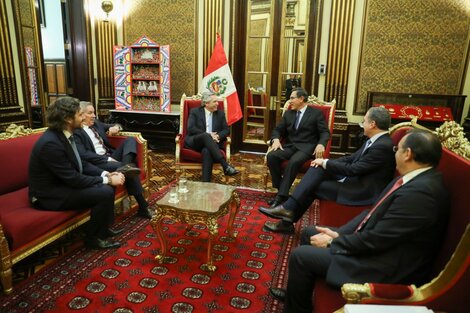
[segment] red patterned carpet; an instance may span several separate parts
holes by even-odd
[[[126,230],[117,240],[127,243],[117,250],[96,251],[78,247],[26,280],[15,286],[14,294],[0,298],[0,312],[159,312],[261,312],[266,313],[282,312],[282,305],[269,296],[269,286],[285,286],[287,261],[291,248],[297,245],[298,235],[281,235],[262,231],[262,225],[267,219],[256,209],[273,195],[254,190],[238,188],[241,206],[234,224],[239,236],[235,239],[223,235],[227,218],[220,220],[219,237],[214,246],[216,272],[210,275],[199,267],[206,261],[207,231],[204,226],[198,225],[186,232],[186,225],[166,220],[165,231],[169,239],[170,256],[163,265],[154,260],[159,250],[159,243],[148,221],[131,216],[125,216],[117,223]],[[313,214],[306,214],[302,222],[297,225],[297,234],[300,227],[313,223]],[[164,194],[164,189],[152,195],[154,202]]]

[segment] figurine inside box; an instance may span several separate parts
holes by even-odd
[[[114,46],[114,67],[115,109],[120,110],[160,112],[170,112],[171,108],[170,104],[171,100],[170,93],[170,50],[169,45],[162,46],[145,36],[143,36],[130,46]]]

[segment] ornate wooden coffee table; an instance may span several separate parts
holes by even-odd
[[[213,240],[218,233],[218,219],[230,212],[228,223],[228,227],[226,231],[231,237],[236,237],[237,233],[232,230],[235,217],[239,210],[240,201],[235,187],[213,183],[187,181],[188,193],[178,193],[178,203],[172,203],[171,194],[174,196],[177,186],[171,188],[165,196],[155,204],[155,214],[150,223],[157,235],[161,244],[161,253],[155,257],[160,263],[164,261],[165,256],[167,252],[167,241],[161,225],[162,219],[166,217],[176,221],[189,224],[190,228],[196,224],[205,224],[209,232],[208,248],[207,253],[207,263],[202,265],[202,269],[212,272],[216,270],[216,266],[212,263],[212,250]]]

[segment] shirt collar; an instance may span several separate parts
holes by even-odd
[[[302,115],[303,115],[308,106],[309,105],[305,105],[302,109],[298,110],[301,114]]]
[[[412,179],[419,175],[420,174],[432,168],[433,167],[423,167],[425,168],[420,168],[412,171],[408,173],[403,176],[403,184],[407,183],[408,182]]]
[[[63,134],[65,135],[66,139],[68,139],[69,141],[69,139],[72,135],[73,134],[66,130],[63,130]]]
[[[383,132],[378,133],[373,136],[370,138],[369,139],[371,142],[372,145],[379,137],[383,136],[383,135],[388,133],[387,131],[383,131]]]

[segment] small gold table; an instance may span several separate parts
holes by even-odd
[[[171,193],[174,196],[177,186],[171,187],[167,194],[155,204],[155,214],[150,223],[157,235],[161,244],[161,253],[154,258],[160,262],[163,262],[167,251],[167,241],[161,225],[164,217],[177,221],[189,224],[189,229],[196,224],[202,224],[207,226],[209,233],[207,256],[207,263],[202,265],[202,269],[212,272],[216,270],[216,266],[212,263],[212,256],[213,240],[218,233],[218,219],[230,212],[227,233],[234,238],[238,235],[233,230],[233,223],[240,206],[240,201],[235,187],[213,183],[188,181],[187,184],[188,193],[178,193],[178,203],[171,203]]]

